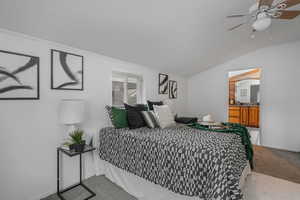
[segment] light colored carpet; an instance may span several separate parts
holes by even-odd
[[[299,200],[300,198],[300,184],[298,184],[281,179],[266,175],[254,172],[247,178],[247,181],[244,190],[245,200]]]
[[[257,146],[254,145],[254,171],[260,173],[287,180],[292,182],[299,183],[300,185],[300,153],[298,153],[287,151],[270,148],[267,147]]]
[[[104,176],[94,176],[84,181],[84,182],[90,189],[96,193],[95,197],[91,198],[91,200],[135,200],[137,199],[126,192],[121,188],[112,182]],[[89,194],[86,190],[81,187],[78,187],[74,189],[64,193],[63,196],[67,200],[81,200],[88,196],[89,196]],[[52,195],[42,200],[60,200],[55,193]]]
[[[287,181],[269,176],[253,172],[246,180],[245,188],[243,189],[245,196],[245,200],[299,200],[300,194],[300,184],[298,184]],[[136,200],[136,198],[130,195],[118,186],[113,183],[103,176],[98,176],[96,177],[92,177],[85,181],[86,185],[87,185],[98,195],[95,197],[91,200]],[[85,198],[88,194],[82,189],[75,189],[64,194],[64,197],[68,200],[80,200]],[[60,200],[55,194],[42,200]]]

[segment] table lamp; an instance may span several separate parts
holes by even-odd
[[[82,123],[84,119],[85,105],[85,104],[84,100],[76,99],[64,99],[60,102],[59,109],[59,119],[61,123],[67,126],[69,126],[68,134],[69,134],[78,128],[78,124]]]

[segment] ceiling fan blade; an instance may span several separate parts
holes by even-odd
[[[298,4],[300,4],[300,0],[286,0],[282,2],[277,4],[276,7],[279,9],[284,9],[294,6]]]
[[[259,8],[262,6],[266,6],[271,7],[274,0],[260,0],[259,3]]]
[[[279,19],[286,19],[288,20],[296,18],[299,14],[300,16],[300,10],[278,10],[274,17],[274,18]]]
[[[248,16],[245,14],[238,14],[236,15],[230,15],[226,17],[228,18],[235,18]]]
[[[230,29],[227,30],[230,31],[231,31],[236,29],[245,24],[246,23],[243,23],[239,24],[230,28]]]

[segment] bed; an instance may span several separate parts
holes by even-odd
[[[243,195],[241,190],[246,176],[251,172],[245,153],[245,148],[242,144],[239,136],[234,134],[202,131],[185,126],[176,126],[168,128],[162,129],[157,128],[153,129],[146,128],[132,129],[117,129],[109,127],[101,129],[98,135],[95,137],[94,144],[97,148],[95,159],[95,163],[97,171],[97,176],[103,174],[112,181],[140,200],[161,199],[174,199],[178,200],[189,199],[242,199]]]

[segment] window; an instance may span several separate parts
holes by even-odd
[[[247,97],[248,95],[248,90],[249,89],[244,88],[240,89],[240,96],[243,97]]]
[[[119,106],[117,107],[123,106],[124,103],[133,104],[141,103],[143,98],[143,93],[142,86],[143,80],[142,82],[142,77],[137,75],[125,73],[117,72],[113,72],[112,75],[112,105],[115,106]]]

